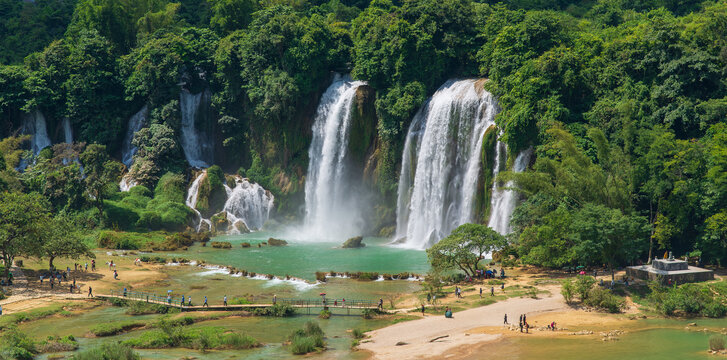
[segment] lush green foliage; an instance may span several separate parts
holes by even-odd
[[[90,349],[79,352],[72,357],[75,360],[137,360],[141,357],[129,346],[118,342],[112,341]]]
[[[727,305],[724,304],[727,297],[727,284],[723,281],[718,283],[696,284],[686,284],[670,287],[664,287],[656,283],[650,285],[651,294],[649,295],[649,299],[656,309],[665,315],[671,316],[676,315],[696,315],[715,318],[719,318],[727,315]]]
[[[27,112],[38,110],[46,114],[50,138],[58,144],[62,119],[69,118],[77,141],[90,145],[55,148],[32,159],[22,177],[14,169],[20,162],[25,139],[13,138],[0,141],[0,189],[43,194],[54,214],[65,212],[79,226],[138,230],[153,229],[182,230],[192,214],[184,205],[185,163],[180,141],[179,91],[212,93],[212,106],[195,120],[195,127],[216,135],[215,160],[226,171],[238,170],[274,193],[280,216],[299,217],[311,124],[320,95],[331,79],[331,71],[348,72],[371,85],[376,116],[376,133],[371,149],[355,149],[370,185],[378,190],[377,227],[391,226],[403,140],[413,114],[437,88],[448,78],[487,77],[486,88],[497,96],[502,110],[495,120],[512,156],[533,146],[533,172],[505,175],[496,181],[514,180],[526,198],[513,217],[512,247],[525,263],[551,267],[607,263],[615,267],[668,250],[676,255],[701,254],[703,262],[727,263],[727,125],[727,89],[725,85],[727,4],[723,1],[510,1],[504,4],[466,0],[339,1],[153,0],[0,1],[0,64],[0,81],[0,137],[15,135]],[[132,139],[138,148],[130,174],[154,194],[119,195],[113,192],[122,168],[113,160],[125,135],[127,119],[146,104],[150,112],[147,126]],[[159,184],[168,184],[174,175],[175,200],[160,196]],[[216,182],[211,181],[209,196],[198,206],[213,213]],[[487,197],[478,196],[478,221],[485,222]]]

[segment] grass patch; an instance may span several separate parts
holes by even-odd
[[[90,329],[90,332],[95,336],[100,337],[104,337],[116,335],[131,330],[141,328],[146,326],[146,322],[129,320],[131,321],[114,322],[108,323],[102,323],[95,326]]]
[[[98,360],[102,359],[125,360],[137,360],[141,357],[128,345],[116,342],[109,342],[99,346],[86,350],[80,352],[74,355],[71,359],[78,360]]]
[[[228,331],[221,327],[211,327],[185,328],[184,325],[188,325],[198,320],[188,317],[172,320],[162,319],[155,325],[156,329],[145,332],[139,336],[122,342],[130,347],[137,348],[155,349],[162,348],[174,348],[178,347],[195,349],[199,350],[220,349],[232,349],[236,350],[247,349],[261,346],[261,343],[255,339],[247,335]]]
[[[69,311],[65,309],[70,306],[67,304],[55,304],[48,306],[10,315],[5,315],[0,318],[0,331],[12,325],[22,323],[30,322],[57,315],[64,316],[69,316],[73,314]]]
[[[318,324],[312,321],[305,322],[303,329],[295,330],[289,337],[289,348],[292,353],[296,355],[300,355],[310,353],[316,351],[323,351],[325,348],[325,343],[323,337],[324,333]]]

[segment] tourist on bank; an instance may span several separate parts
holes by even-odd
[[[502,282],[501,287],[502,292],[504,292],[504,282],[503,284]]]
[[[226,308],[227,305],[227,296],[225,295],[223,299],[223,303]]]
[[[204,296],[204,302],[202,306],[204,307],[208,307],[208,303],[207,296]]]
[[[421,308],[422,316],[426,315],[425,314],[425,305],[423,304],[421,304]]]
[[[507,319],[507,314],[504,314],[504,324],[508,324]]]
[[[190,306],[191,308],[192,304],[191,296],[188,297],[187,306]]]
[[[89,290],[87,298],[88,297],[93,297],[92,291],[92,287],[90,286],[89,285]]]
[[[494,287],[495,286],[491,287],[491,296],[494,296]]]
[[[482,295],[483,291],[481,287],[479,289],[479,295],[481,299],[482,297]]]

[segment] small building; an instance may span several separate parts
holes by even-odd
[[[714,280],[714,271],[693,266],[689,266],[686,261],[671,258],[669,259],[654,259],[651,265],[633,266],[627,267],[626,274],[631,277],[644,280],[657,281],[663,284],[669,283],[669,282],[678,284],[690,282],[698,282]]]

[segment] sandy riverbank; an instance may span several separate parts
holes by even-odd
[[[501,326],[507,313],[509,322],[517,321],[519,314],[526,314],[532,316],[548,312],[563,311],[570,309],[566,304],[558,291],[551,291],[551,295],[536,299],[528,298],[513,298],[490,305],[467,310],[455,313],[453,319],[448,319],[441,315],[429,316],[416,320],[401,323],[367,333],[371,337],[361,342],[359,348],[371,353],[373,359],[394,359],[398,360],[432,358],[442,358],[448,351],[464,346],[477,344],[498,339],[501,335],[474,330],[488,326]]]

